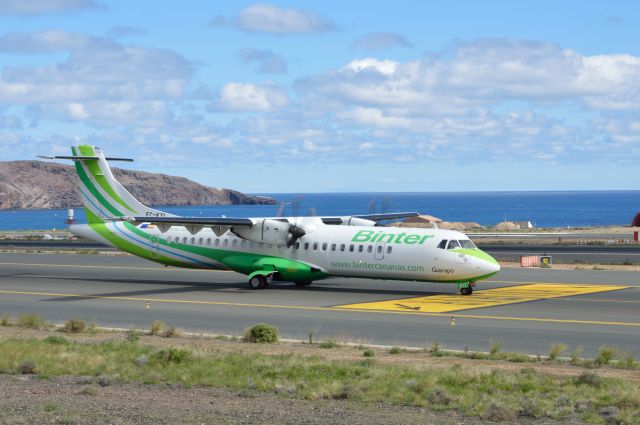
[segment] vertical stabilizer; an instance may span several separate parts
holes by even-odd
[[[104,154],[99,148],[88,145],[72,146],[72,153],[75,160],[75,166],[79,179],[82,198],[89,223],[102,222],[106,218],[110,218],[130,216],[169,217],[173,215],[145,206],[135,198],[115,179],[108,164]]]

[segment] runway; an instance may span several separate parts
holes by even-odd
[[[491,339],[503,341],[504,350],[546,354],[550,344],[557,342],[584,347],[585,354],[594,354],[602,344],[610,344],[640,355],[640,274],[631,272],[539,269],[505,269],[488,281],[482,281],[471,297],[459,296],[455,285],[335,278],[315,282],[312,286],[300,288],[288,283],[275,282],[268,290],[248,290],[244,276],[235,273],[167,268],[130,256],[39,254],[0,254],[0,315],[39,314],[51,321],[62,322],[74,316],[103,326],[147,328],[154,319],[186,330],[219,333],[241,334],[244,328],[259,322],[268,322],[279,327],[283,337],[307,340],[309,332],[318,338],[391,345],[424,346],[436,341],[446,348],[457,349],[487,350]]]

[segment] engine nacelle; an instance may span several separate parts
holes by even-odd
[[[286,245],[290,237],[290,225],[289,223],[271,219],[260,219],[251,227],[232,227],[231,231],[238,236],[251,241],[280,245]]]
[[[375,226],[376,222],[374,221],[356,217],[342,217],[343,223],[342,221],[342,225],[353,226]]]

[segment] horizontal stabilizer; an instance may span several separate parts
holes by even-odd
[[[100,158],[97,156],[38,156],[38,158],[47,159],[60,159],[77,161],[82,160],[97,160]],[[108,161],[134,162],[134,160],[129,158],[124,158],[106,157],[105,159]]]

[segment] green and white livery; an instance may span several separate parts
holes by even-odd
[[[168,266],[231,270],[247,275],[250,287],[255,289],[266,288],[272,280],[291,281],[300,286],[332,276],[451,283],[458,285],[462,294],[470,295],[475,282],[498,273],[500,267],[496,260],[478,248],[462,233],[451,230],[385,227],[375,226],[379,221],[418,215],[414,213],[380,214],[342,217],[204,218],[180,217],[145,206],[132,196],[114,177],[107,160],[125,160],[121,158],[107,158],[99,148],[87,145],[72,147],[72,156],[47,158],[74,160],[87,217],[87,224],[72,224],[69,230],[75,234]]]

